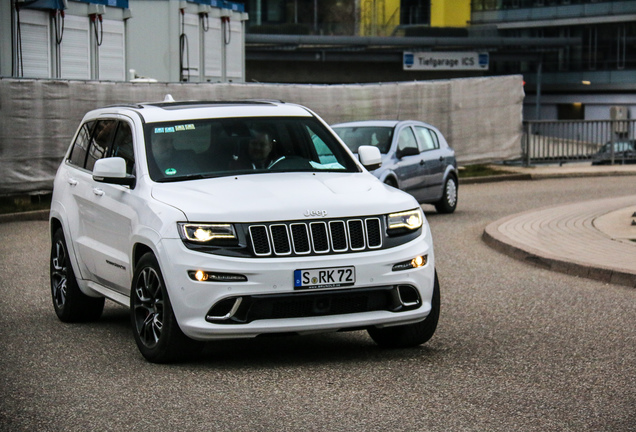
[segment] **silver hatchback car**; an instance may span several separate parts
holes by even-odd
[[[399,121],[379,120],[375,121],[362,121],[336,124],[331,127],[350,149],[357,154],[358,148],[364,144],[378,147],[382,155],[382,166],[373,171],[374,175],[387,184],[410,193],[421,203],[429,203],[434,205],[439,213],[451,213],[455,211],[458,199],[458,185],[457,164],[454,150],[449,146],[441,132],[433,126],[419,121]]]

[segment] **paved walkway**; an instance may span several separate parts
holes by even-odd
[[[516,258],[553,270],[579,276],[632,287],[636,287],[636,225],[631,225],[636,218],[636,194],[624,197],[599,200],[533,210],[507,217],[492,223],[486,227],[483,237],[487,244]]]
[[[487,225],[483,235],[484,241],[491,246],[516,258],[556,271],[636,288],[636,225],[631,224],[636,222],[636,195],[538,209],[510,216]],[[530,167],[497,165],[493,167],[515,173],[508,177],[536,180],[553,178],[636,175],[636,165],[593,166],[588,163],[569,163],[562,165],[541,165]],[[636,189],[636,176],[634,183]]]

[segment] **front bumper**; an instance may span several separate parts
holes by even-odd
[[[434,256],[430,232],[427,224],[420,237],[406,244],[389,249],[322,256],[271,258],[236,258],[201,253],[187,249],[179,239],[169,239],[161,241],[161,249],[158,257],[174,313],[182,331],[192,339],[202,340],[249,337],[274,333],[312,333],[378,326],[402,325],[422,321],[430,313],[435,274]],[[308,290],[294,290],[294,270],[330,267],[355,266],[356,282],[354,286]],[[245,275],[247,282],[197,282],[187,275],[194,270]],[[392,270],[395,264],[410,260],[417,256],[427,256],[427,263],[423,267],[398,271]]]

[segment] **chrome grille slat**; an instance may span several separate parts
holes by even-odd
[[[343,252],[347,251],[348,247],[348,241],[346,233],[346,229],[344,221],[330,221],[329,224],[330,237],[333,251],[336,252]]]
[[[254,225],[249,227],[250,236],[252,241],[252,247],[255,255],[260,256],[267,256],[271,254],[271,250],[269,241],[269,237],[267,234],[267,227],[264,225]]]
[[[330,250],[329,239],[328,241],[327,225],[323,222],[313,222],[309,224],[310,228],[313,249],[315,253],[328,253]]]
[[[381,227],[381,223],[379,218],[369,218],[365,220],[368,248],[375,249],[382,247]]]
[[[269,229],[273,246],[274,255],[275,254],[280,256],[289,255],[292,253],[288,229],[287,225],[283,224],[276,224],[274,225],[270,225]]]
[[[253,252],[257,257],[276,256],[288,256],[317,255],[352,252],[381,248],[383,243],[383,224],[379,216],[350,219],[315,220],[304,222],[298,221],[255,224],[246,226],[248,232]]]
[[[302,255],[311,253],[311,245],[307,225],[303,223],[295,223],[290,225],[290,229],[292,236],[293,240],[294,252],[297,254]]]
[[[348,220],[348,228],[350,243],[351,250],[357,251],[360,250],[364,250],[366,245],[365,239],[364,226],[362,220],[358,219]]]

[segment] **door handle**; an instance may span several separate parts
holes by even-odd
[[[445,158],[442,156],[440,156],[439,159],[440,162],[443,162]]]
[[[67,178],[67,183],[68,182],[70,186],[75,186],[79,183],[78,182],[77,180],[73,178],[69,178],[68,180]]]
[[[97,188],[93,188],[93,193],[97,196],[102,196],[104,195],[104,191],[101,189]]]
[[[421,165],[425,165],[425,160],[422,159],[419,164]]]

